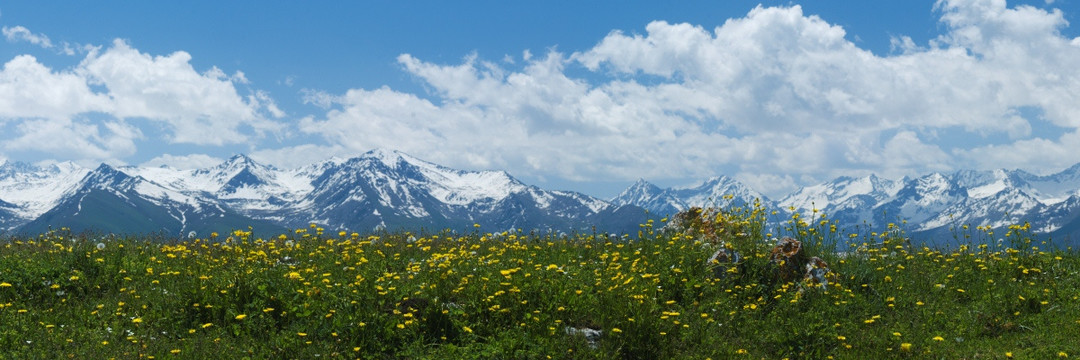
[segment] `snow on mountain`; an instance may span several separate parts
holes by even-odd
[[[875,175],[871,175],[859,178],[845,177],[839,177],[829,182],[802,188],[780,200],[777,204],[784,208],[801,212],[805,215],[815,209],[824,211],[828,213],[833,213],[835,209],[851,208],[853,204],[861,204],[866,201],[854,201],[853,198],[867,196],[876,203],[896,195],[902,188],[907,179],[903,179],[894,181],[880,178]]]
[[[758,200],[769,202],[765,196],[734,179],[726,176],[719,176],[707,180],[700,185],[692,187],[673,189],[676,197],[683,199],[688,206],[717,206],[722,207],[726,206],[752,204]]]
[[[610,201],[616,205],[636,205],[645,208],[654,213],[661,214],[672,214],[684,210],[686,206],[683,200],[677,199],[673,191],[661,189],[655,185],[648,182],[643,179],[639,179],[638,181],[626,189]]]
[[[759,201],[767,207],[775,207],[765,196],[736,180],[726,176],[710,178],[701,184],[695,186],[661,189],[641,179],[610,201],[616,205],[634,205],[642,207],[655,214],[668,215],[696,206],[701,207],[723,207],[747,205]]]
[[[939,211],[937,215],[916,224],[915,230],[922,231],[952,227],[958,227],[965,224],[973,226],[989,226],[993,228],[1000,228],[1015,224],[1023,223],[1026,215],[1040,210],[1046,206],[1019,188],[1007,188],[989,195],[978,197],[969,197],[953,204]]]
[[[875,218],[874,224],[879,225],[904,220],[914,224],[919,224],[937,215],[947,208],[961,201],[967,197],[967,189],[941,173],[932,173],[907,182],[892,198],[876,206],[874,214]]]
[[[69,162],[40,166],[19,162],[5,162],[0,168],[0,200],[12,206],[6,207],[16,219],[10,223],[14,224],[29,221],[41,215],[53,207],[67,194],[74,190],[81,180],[90,170]]]
[[[235,155],[219,165],[204,169],[180,170],[168,167],[145,168],[137,167],[126,167],[122,170],[141,177],[168,190],[186,194],[205,193],[215,197],[241,213],[250,214],[277,210],[289,203],[300,199],[313,189],[311,185],[315,175],[305,171],[309,168],[293,170],[280,170],[268,165],[261,164],[244,155]]]
[[[377,150],[375,156],[388,165],[395,169],[408,165],[414,167],[420,172],[421,177],[413,179],[412,185],[424,186],[428,192],[441,202],[453,205],[466,205],[479,201],[492,200],[496,201],[504,199],[512,193],[524,191],[527,186],[514,179],[507,173],[503,171],[464,171],[451,169],[415,158],[396,151],[382,150]]]
[[[1018,178],[1022,179],[1026,183],[1033,193],[1039,197],[1040,201],[1048,205],[1058,203],[1066,200],[1071,196],[1080,195],[1080,163],[1077,164],[1058,173],[1044,176],[1040,176],[1021,171],[1019,171]]]
[[[225,208],[212,196],[204,192],[178,189],[156,183],[138,175],[132,175],[122,169],[103,164],[83,176],[76,188],[58,201],[56,206],[19,228],[20,232],[39,233],[51,228],[68,227],[75,231],[83,231],[147,233],[152,232],[179,236],[192,231],[205,234],[211,231],[225,231],[252,226],[273,231],[284,231],[283,227],[245,217]]]
[[[612,206],[601,200],[573,192],[549,191],[524,184],[502,171],[464,171],[447,168],[396,151],[377,149],[353,158],[322,165],[322,172],[312,182],[313,190],[304,196],[292,210],[291,218],[319,219],[332,227],[363,228],[384,227],[388,224],[402,223],[421,224],[431,227],[451,226],[456,227],[481,222],[495,226],[525,228],[544,224],[536,219],[543,218],[561,228],[585,226],[586,219],[608,210]]]
[[[1030,221],[1032,226],[1033,231],[1041,233],[1049,233],[1056,241],[1075,239],[1080,238],[1080,196],[1073,195],[1057,203],[1051,204],[1039,209],[1036,213],[1028,215],[1026,220]]]
[[[205,197],[195,192],[164,186],[158,183],[148,180],[140,175],[133,175],[121,168],[116,168],[103,164],[82,178],[79,187],[80,191],[87,191],[93,189],[111,192],[121,197],[126,198],[133,196],[138,196],[152,203],[165,208],[176,208],[182,205],[190,207],[192,211],[199,212],[205,207],[220,209],[212,198]],[[178,210],[172,217],[184,224],[186,215],[184,210]]]
[[[916,178],[889,180],[872,175],[858,178],[840,177],[828,182],[802,188],[784,197],[771,208],[782,212],[792,209],[807,216],[815,210],[847,229],[868,225],[874,229],[882,229],[890,223],[901,224],[906,222],[905,230],[939,236],[947,235],[949,229],[963,224],[1001,228],[1027,221],[1038,231],[1080,236],[1080,164],[1057,174],[1038,176],[1019,170],[998,170],[984,171],[962,170],[951,173],[932,173]],[[672,213],[693,206],[727,206],[727,203],[714,201],[729,194],[745,203],[759,197],[766,206],[770,206],[768,200],[728,179],[715,178],[697,187],[661,189],[643,180],[636,182],[611,201],[615,204],[637,205],[659,213]]]
[[[181,170],[168,167],[113,167],[104,165],[92,170],[70,163],[39,166],[10,161],[0,165],[0,230],[39,229],[54,223],[76,223],[86,227],[103,222],[113,229],[125,229],[124,224],[146,231],[200,229],[256,223],[265,228],[301,227],[313,222],[331,228],[347,228],[359,231],[391,227],[437,229],[470,227],[475,222],[498,229],[580,230],[595,225],[610,231],[633,230],[647,218],[672,214],[694,206],[712,207],[744,206],[759,201],[767,208],[785,212],[789,207],[804,213],[816,209],[843,227],[867,223],[875,228],[906,221],[909,232],[935,232],[962,224],[1000,227],[1029,220],[1037,231],[1080,236],[1080,164],[1055,174],[1038,176],[1020,170],[958,171],[949,174],[935,173],[912,179],[888,180],[872,175],[858,178],[843,177],[797,190],[776,203],[732,178],[722,176],[709,179],[698,185],[663,189],[640,179],[609,202],[575,192],[546,190],[520,182],[504,171],[463,171],[434,164],[397,151],[378,149],[350,158],[334,158],[293,169],[279,169],[238,154],[217,165],[203,169]]]
[[[180,170],[165,166],[153,168],[131,167],[123,167],[122,170],[135,176],[139,176],[160,185],[187,191],[201,191],[213,194],[223,198],[253,198],[251,193],[244,190],[268,185],[275,176],[275,169],[257,163],[243,155],[237,155],[220,164],[207,169],[187,170]]]

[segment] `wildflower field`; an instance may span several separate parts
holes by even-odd
[[[57,230],[35,237],[0,239],[0,358],[493,358],[628,358],[633,359],[828,358],[849,359],[912,358],[1062,358],[1080,356],[1080,257],[1070,249],[1052,249],[1021,224],[1000,235],[986,229],[957,229],[956,244],[939,250],[911,244],[898,225],[878,232],[837,230],[827,219],[789,219],[778,229],[767,229],[763,209],[698,210],[680,220],[687,226],[661,230],[664,224],[643,224],[640,233],[618,237],[594,232],[568,235],[487,232],[479,225],[464,234],[439,234],[325,232],[315,226],[271,238],[254,238],[249,230],[197,239],[169,239],[151,236],[119,238]],[[787,235],[801,242],[807,252],[829,264],[824,282],[777,277],[778,262],[769,260],[774,238]],[[706,262],[720,248],[741,256],[737,262]]]

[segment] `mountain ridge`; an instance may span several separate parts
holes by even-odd
[[[69,162],[43,166],[7,161],[0,165],[0,231],[31,231],[72,222],[91,229],[94,222],[78,211],[80,206],[98,206],[97,212],[132,217],[145,212],[146,218],[137,228],[178,234],[193,228],[207,229],[248,222],[278,232],[315,223],[328,228],[367,231],[403,229],[463,229],[477,223],[496,229],[583,231],[597,226],[608,231],[631,232],[648,219],[656,219],[694,206],[711,207],[745,206],[756,203],[776,211],[781,219],[795,213],[813,217],[823,214],[843,227],[870,226],[880,230],[890,223],[906,223],[910,232],[939,236],[959,225],[1001,227],[1026,221],[1041,233],[1076,238],[1080,231],[1080,187],[1080,163],[1052,175],[1035,175],[1023,170],[959,170],[891,180],[872,174],[860,177],[841,176],[826,182],[800,188],[775,201],[729,176],[715,176],[692,186],[661,188],[641,178],[608,201],[572,191],[547,190],[524,183],[502,170],[468,171],[449,168],[395,150],[377,149],[349,158],[333,158],[292,169],[278,169],[239,153],[210,168],[184,170],[167,167],[110,166],[105,163],[91,170]],[[122,222],[105,227],[110,231],[125,231]]]
[[[478,223],[502,230],[513,229],[567,232],[590,230],[596,221],[619,225],[608,230],[627,232],[650,218],[644,209],[634,206],[616,206],[594,197],[570,191],[551,191],[523,183],[504,171],[467,171],[453,169],[425,161],[394,150],[376,149],[352,158],[335,158],[294,169],[280,169],[260,163],[243,154],[235,155],[215,166],[200,169],[184,170],[166,167],[111,166],[103,163],[94,170],[74,168],[67,172],[20,163],[0,178],[0,222],[8,232],[32,232],[64,226],[77,230],[121,232],[126,230],[121,222],[86,215],[96,213],[127,219],[134,232],[159,232],[181,235],[194,229],[228,231],[246,221],[274,231],[303,227],[313,222],[331,229],[362,231],[406,229],[467,229]],[[6,201],[9,194],[20,200],[31,196],[20,196],[20,178],[42,178],[29,189],[38,191],[61,178],[67,179],[83,175],[54,198],[46,211],[28,211],[27,206],[44,207],[30,201]],[[612,219],[617,212],[624,218]]]
[[[905,224],[905,229],[914,236],[937,239],[951,238],[955,229],[965,225],[1004,229],[1013,224],[1030,223],[1036,231],[1068,244],[1075,244],[1080,235],[1080,187],[1080,163],[1054,174],[1034,175],[1022,170],[958,170],[950,173],[934,172],[913,178],[905,177],[898,180],[883,179],[873,174],[861,177],[841,176],[824,183],[802,187],[775,201],[764,196],[756,197],[764,205],[772,204],[782,219],[797,212],[805,219],[824,215],[826,219],[848,229],[868,228],[880,231],[892,224]],[[651,211],[669,214],[694,206],[710,206],[702,200],[709,193],[688,188],[672,188],[662,189],[644,180],[640,180],[611,200],[618,203],[639,205]]]

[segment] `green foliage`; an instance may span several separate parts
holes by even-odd
[[[270,239],[253,238],[249,231],[198,239],[105,238],[58,229],[33,238],[10,238],[0,244],[0,353],[13,358],[221,358],[547,358],[655,359],[660,358],[975,358],[1080,356],[1075,334],[1080,332],[1080,256],[1034,241],[1026,226],[1014,226],[1001,243],[966,242],[951,249],[914,248],[897,225],[883,232],[843,233],[817,213],[813,219],[793,218],[776,234],[788,234],[805,244],[804,250],[829,262],[828,285],[798,279],[788,282],[777,279],[777,263],[770,259],[772,233],[765,228],[765,211],[756,206],[724,210],[703,209],[664,231],[647,222],[636,238],[586,234],[562,236],[474,231],[466,235],[391,233],[366,236],[354,233],[325,234],[314,226]],[[717,277],[705,260],[721,247],[742,255]],[[975,231],[965,239],[992,238]]]

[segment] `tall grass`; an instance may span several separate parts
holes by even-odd
[[[1000,244],[973,228],[969,242],[946,250],[912,246],[898,225],[876,232],[844,233],[818,214],[812,219],[792,218],[779,229],[766,229],[766,210],[752,206],[725,210],[705,209],[694,215],[697,225],[660,229],[664,224],[643,224],[637,237],[616,238],[590,233],[562,236],[484,231],[479,225],[468,234],[388,234],[326,233],[314,226],[270,239],[252,238],[250,230],[203,239],[105,238],[59,230],[31,238],[13,238],[0,242],[0,354],[14,358],[581,358],[655,359],[660,358],[1048,358],[1080,355],[1080,276],[1080,257],[1071,252],[1043,249],[1024,225],[1015,226]],[[769,256],[773,236],[800,239],[809,255],[822,257],[830,268],[827,286],[799,280],[781,281]],[[742,256],[717,277],[706,259],[722,246]]]

